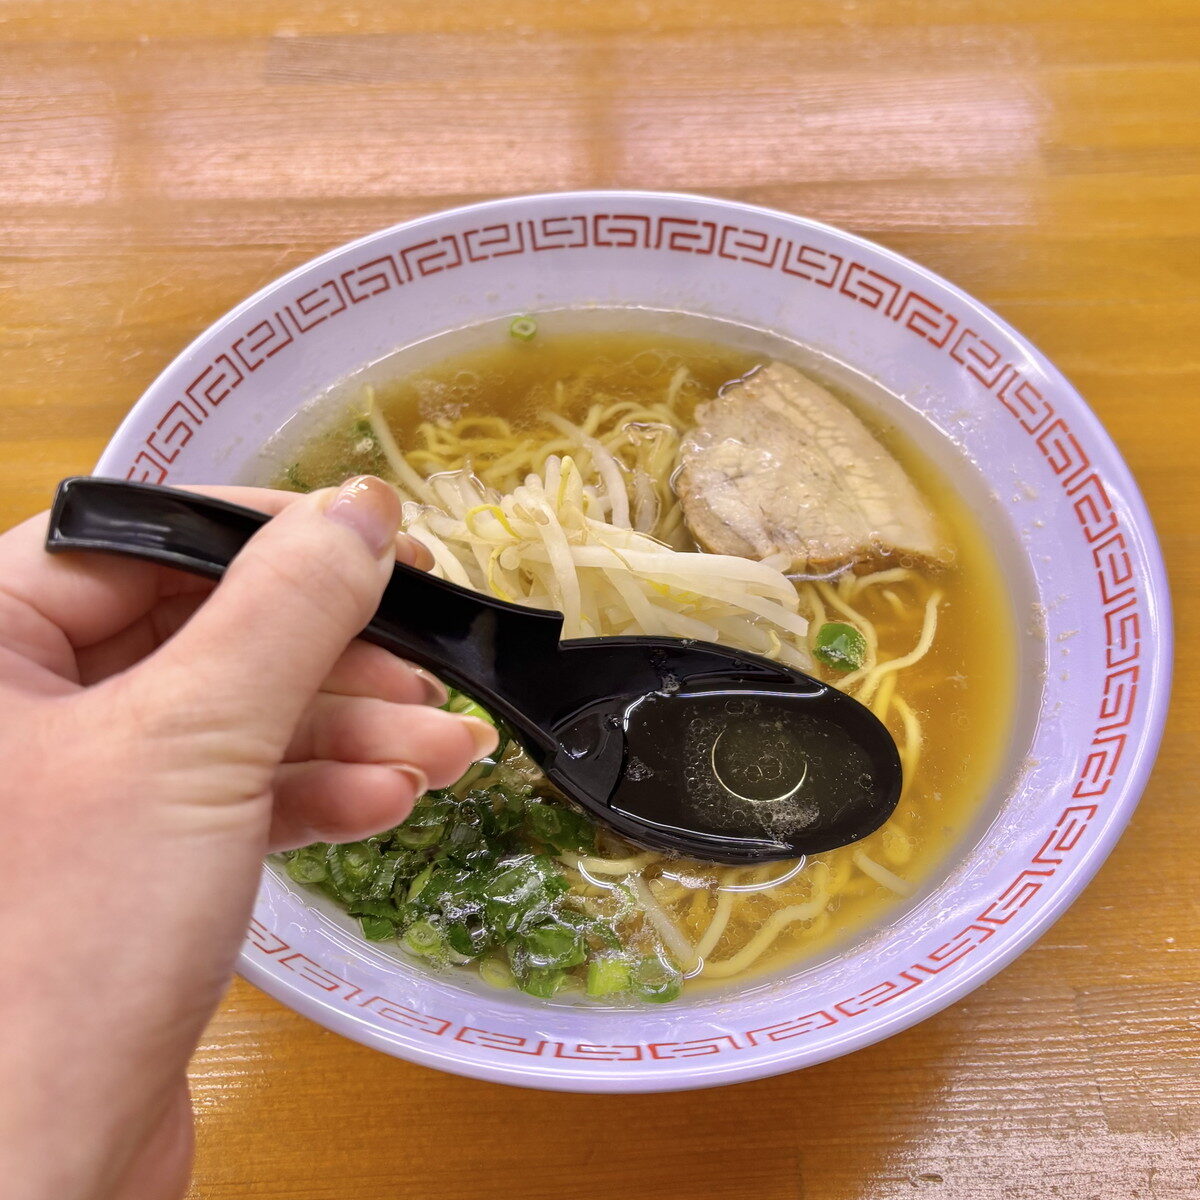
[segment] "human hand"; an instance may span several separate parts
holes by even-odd
[[[240,554],[218,586],[143,563],[98,556],[44,554],[44,516],[0,535],[0,843],[7,851],[0,902],[0,944],[10,985],[0,990],[0,1179],[12,1200],[169,1200],[185,1190],[191,1160],[191,1114],[185,1074],[188,1059],[229,978],[250,912],[263,854],[316,840],[350,841],[396,825],[426,787],[447,786],[495,746],[495,731],[484,722],[439,711],[446,690],[434,678],[374,646],[352,640],[378,604],[394,558],[427,568],[428,551],[397,531],[401,511],[394,491],[379,480],[363,479],[308,497],[255,489],[204,489],[275,515]]]

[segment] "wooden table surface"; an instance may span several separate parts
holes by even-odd
[[[699,190],[774,205],[861,232],[921,261],[993,305],[1063,367],[1106,422],[1143,485],[1172,571],[1183,663],[1160,764],[1131,828],[1088,892],[1033,950],[962,1003],[888,1042],[806,1072],[714,1092],[623,1098],[539,1094],[455,1078],[384,1057],[322,1030],[239,981],[200,1046],[192,1074],[200,1131],[194,1198],[316,1200],[586,1196],[835,1200],[1192,1197],[1200,1195],[1200,909],[1198,901],[1200,677],[1185,652],[1200,653],[1197,454],[1200,450],[1200,7],[1195,0],[829,0],[396,0],[371,4],[345,0],[0,0],[0,519],[7,524],[44,506],[58,477],[89,468],[122,415],[159,370],[217,315],[286,269],[363,232],[451,204],[509,193],[601,185]]]

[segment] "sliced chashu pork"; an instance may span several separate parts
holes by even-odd
[[[885,554],[942,561],[947,548],[932,510],[896,460],[849,409],[825,389],[790,366],[774,362],[724,390],[718,398],[696,408],[697,425],[684,440],[675,484],[689,529],[698,544],[709,551],[757,559],[786,554],[793,572],[822,572]]]

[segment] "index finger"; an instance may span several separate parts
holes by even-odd
[[[134,559],[98,553],[47,554],[44,549],[49,514],[42,513],[0,536],[0,640],[51,669],[60,670],[64,639],[72,650],[90,646],[124,629],[150,610],[160,598],[212,589],[212,582],[183,572]],[[299,498],[299,494],[254,487],[195,486],[186,489],[241,505],[275,516]]]

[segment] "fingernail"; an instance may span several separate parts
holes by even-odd
[[[395,537],[395,556],[398,562],[424,570],[428,570],[433,564],[433,557],[427,548],[415,538],[407,534],[401,533]]]
[[[499,741],[498,731],[492,724],[475,717],[463,716],[459,718],[467,728],[472,738],[474,745],[474,757],[476,761],[489,755],[498,747]]]
[[[426,793],[429,788],[428,779],[425,773],[418,768],[407,764],[393,765],[392,770],[411,784],[414,790],[414,797],[418,798]]]
[[[449,698],[449,691],[440,679],[419,667],[412,667],[413,671],[423,685],[426,695],[425,703],[439,708],[446,703]]]
[[[382,480],[372,476],[359,476],[344,482],[324,510],[326,517],[355,531],[363,540],[376,558],[391,552],[402,516],[402,504],[395,490]]]

